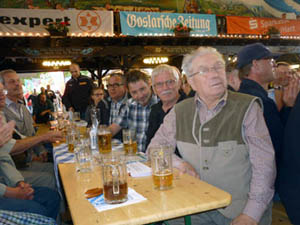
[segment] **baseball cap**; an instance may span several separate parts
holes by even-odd
[[[237,68],[239,69],[251,63],[252,63],[253,60],[257,60],[269,58],[276,58],[280,56],[280,54],[273,53],[264,45],[260,43],[253,43],[255,44],[251,44],[247,45],[240,50],[237,55]]]

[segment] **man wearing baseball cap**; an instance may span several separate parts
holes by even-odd
[[[280,152],[282,148],[284,127],[284,121],[288,116],[290,109],[294,104],[298,93],[296,85],[296,82],[292,82],[286,89],[283,99],[287,107],[285,107],[279,112],[275,103],[272,99],[268,97],[267,88],[269,83],[275,79],[275,63],[274,58],[280,55],[272,53],[267,47],[260,43],[248,44],[238,52],[237,59],[237,67],[239,70],[239,76],[242,81],[240,87],[239,92],[256,96],[261,98],[263,105],[264,116],[271,138],[274,147],[277,166],[277,170],[280,166]]]

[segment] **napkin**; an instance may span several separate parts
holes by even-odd
[[[133,189],[132,188],[128,188],[128,199],[126,202],[118,204],[109,204],[105,203],[103,194],[100,195],[96,197],[88,199],[89,202],[95,207],[98,212],[100,212],[116,208],[126,206],[132,204],[139,203],[139,202],[147,200],[147,199],[138,193]]]

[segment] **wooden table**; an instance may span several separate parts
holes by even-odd
[[[37,124],[34,126],[38,128],[37,129],[36,135],[39,135],[44,134],[50,131],[50,125],[48,124]]]
[[[84,192],[91,188],[102,187],[100,168],[96,167],[92,173],[75,173],[75,164],[59,164],[59,170],[74,225],[115,224],[121,225],[138,224],[145,224],[180,217],[218,208],[224,207],[230,204],[231,200],[231,195],[224,191],[188,175],[179,175],[177,170],[174,174],[174,184],[172,189],[165,191],[154,190],[151,176],[140,178],[133,178],[129,177],[128,181],[128,185],[146,198],[148,199],[139,203],[102,212],[98,212],[84,197]]]

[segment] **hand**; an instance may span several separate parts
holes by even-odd
[[[22,186],[12,187],[6,187],[6,190],[4,194],[4,197],[10,198],[14,198],[28,200],[32,200],[34,196],[34,191],[30,185],[23,182],[19,182],[19,184],[17,184]]]
[[[293,107],[295,103],[296,99],[300,89],[299,82],[299,78],[291,78],[289,81],[289,82],[288,86],[284,87],[283,90],[283,101],[285,105],[289,107]]]
[[[2,121],[2,117],[0,116],[0,147],[1,147],[9,141],[12,137],[13,132],[15,125],[15,121],[10,121],[6,124],[3,124]]]
[[[45,142],[49,142],[53,143],[57,141],[62,141],[63,139],[63,133],[60,131],[49,131],[51,132],[46,132],[48,133],[44,134],[44,140]]]
[[[196,171],[191,164],[190,164],[186,162],[183,162],[178,165],[174,166],[175,167],[179,170],[182,175],[182,173],[186,173],[188,174],[199,179],[200,179],[200,177]]]
[[[19,183],[18,181],[17,187],[24,188],[22,189],[31,188],[31,185],[27,183],[23,182],[25,181],[20,181]]]
[[[40,113],[41,116],[43,116],[48,113],[51,113],[51,110],[49,109],[47,110],[46,110]]]
[[[241,214],[233,220],[230,225],[258,225],[258,223],[253,219],[249,216],[245,214]]]

